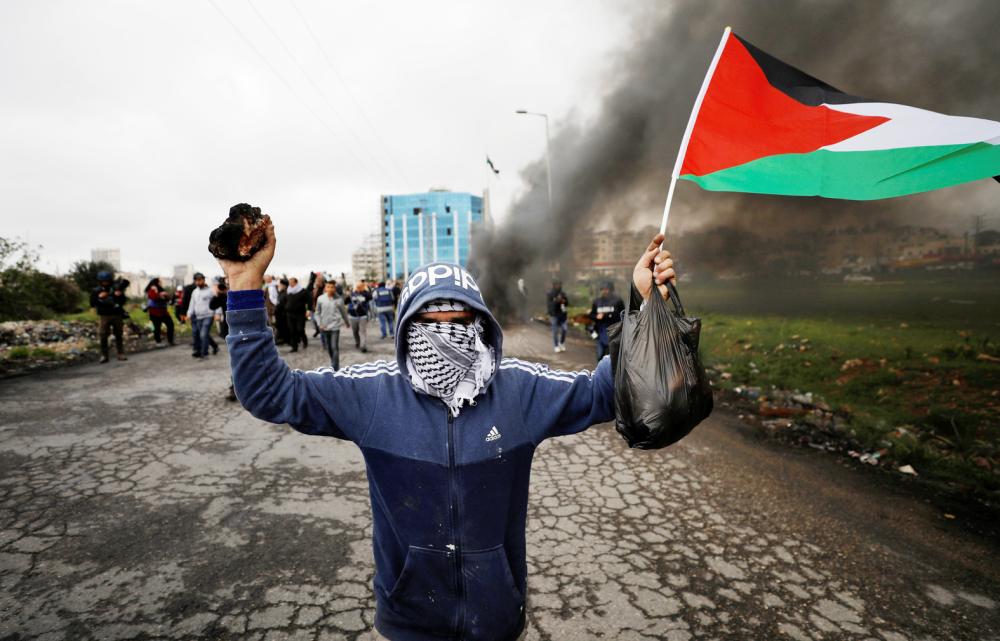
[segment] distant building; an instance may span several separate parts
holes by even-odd
[[[594,230],[578,233],[574,239],[572,249],[573,261],[578,269],[577,278],[581,280],[589,280],[593,278],[617,278],[630,272],[638,257],[644,252],[651,239],[657,232],[656,227],[646,227],[639,230],[620,229],[604,230]]]
[[[181,265],[174,265],[172,283],[174,287],[186,285],[187,284],[193,282],[193,276],[195,272],[193,265],[189,264],[183,264]]]
[[[382,231],[381,246],[381,257],[385,275],[388,279],[401,279],[425,263],[436,261],[454,262],[467,267],[471,249],[472,236],[478,226],[485,222],[483,198],[469,193],[433,190],[429,192],[403,195],[383,195],[380,200],[379,220]]]
[[[352,253],[352,278],[379,281],[384,280],[386,267],[383,259],[384,247],[382,240],[382,236],[378,231],[366,237],[361,247]]]
[[[91,249],[91,262],[107,262],[114,266],[115,271],[121,270],[121,256],[120,249],[105,248],[103,249]]]

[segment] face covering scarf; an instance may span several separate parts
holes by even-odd
[[[484,326],[479,318],[469,325],[451,322],[410,323],[407,332],[407,367],[413,387],[430,395],[441,398],[453,416],[458,416],[463,403],[474,404],[474,398],[481,393],[495,369],[494,349],[483,342]],[[422,307],[420,312],[449,311],[461,311],[469,308],[458,301],[436,300]]]

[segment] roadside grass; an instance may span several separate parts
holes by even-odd
[[[707,365],[732,376],[714,381],[719,388],[757,386],[765,393],[772,388],[810,392],[823,398],[834,411],[847,418],[849,428],[866,449],[883,450],[896,463],[912,465],[923,476],[978,490],[1000,492],[1000,340],[1000,278],[914,278],[871,284],[806,281],[773,282],[756,286],[751,283],[681,283],[681,295],[689,314],[703,318],[701,350]],[[570,314],[589,311],[577,306]]]

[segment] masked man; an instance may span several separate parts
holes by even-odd
[[[230,280],[228,342],[237,397],[256,418],[275,423],[287,423],[302,433],[350,440],[359,446],[366,461],[372,500],[376,611],[374,637],[400,641],[459,639],[467,641],[512,641],[521,637],[525,623],[526,568],[525,525],[531,460],[537,446],[546,438],[576,433],[614,418],[614,391],[610,359],[604,358],[594,371],[566,372],[502,356],[502,333],[470,274],[457,265],[434,263],[412,273],[400,294],[396,328],[397,360],[306,372],[291,369],[279,358],[267,320],[260,280],[276,248],[273,227],[268,228],[268,245],[246,263],[219,261]],[[635,268],[634,282],[645,298],[674,274],[668,252],[658,249],[663,236],[655,237]]]

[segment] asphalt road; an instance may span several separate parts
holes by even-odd
[[[0,639],[364,639],[373,619],[370,514],[363,461],[354,445],[259,422],[224,397],[229,380],[226,352],[200,363],[182,347],[133,355],[128,362],[85,365],[0,382]],[[846,639],[894,641],[1000,638],[1000,542],[975,533],[906,487],[818,453],[762,443],[731,414],[722,408],[679,445],[655,452],[629,451],[610,425],[542,444],[535,456],[529,524],[529,640],[622,639]],[[563,354],[552,354],[542,328],[518,328],[507,333],[506,353],[574,369],[592,363],[590,346],[581,342]],[[392,346],[375,332],[368,355],[345,346],[343,364],[392,357]],[[326,364],[317,341],[288,361],[305,369]]]

